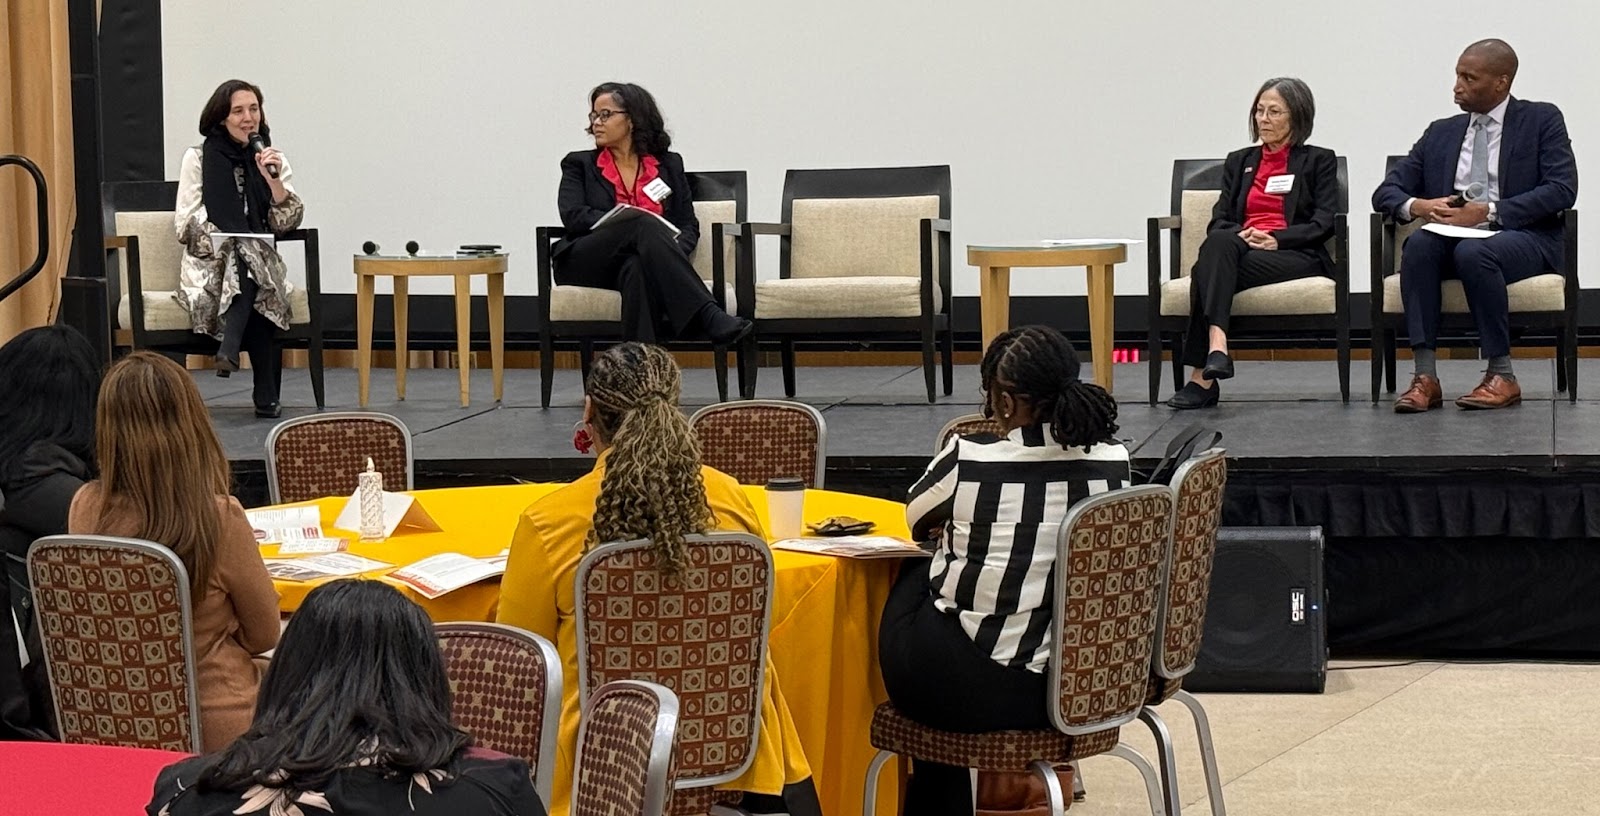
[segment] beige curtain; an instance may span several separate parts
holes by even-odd
[[[67,0],[0,0],[0,155],[19,154],[38,164],[46,179],[50,196],[48,265],[33,282],[0,303],[0,343],[23,330],[54,320],[61,277],[65,272],[75,218],[74,180]],[[36,253],[36,205],[32,183],[19,167],[0,167],[0,282],[8,281],[33,261]]]

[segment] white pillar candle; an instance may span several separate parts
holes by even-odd
[[[360,536],[362,540],[382,540],[385,530],[384,517],[383,482],[382,474],[375,471],[372,459],[368,457],[366,471],[358,475],[358,492],[360,511]]]

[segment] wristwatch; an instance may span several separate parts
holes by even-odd
[[[1491,223],[1498,223],[1497,202],[1489,202],[1487,206],[1488,208],[1488,221]]]

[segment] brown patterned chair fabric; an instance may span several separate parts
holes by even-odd
[[[339,412],[307,416],[284,421],[273,429],[267,440],[267,462],[271,500],[275,504],[306,501],[333,496],[346,496],[355,493],[358,473],[365,470],[367,457],[371,458],[377,471],[383,474],[385,489],[393,492],[413,489],[413,460],[411,434],[402,421],[389,415],[372,412]]]
[[[588,702],[581,724],[574,773],[572,816],[663,816],[673,783],[678,709],[676,696],[668,689],[655,683],[619,681],[603,685]]]
[[[54,536],[38,539],[29,551],[27,560],[63,742],[150,748],[194,753],[201,745],[191,628],[191,605],[187,572],[172,551],[147,541],[96,536]]]
[[[1170,539],[1174,498],[1171,489],[1160,485],[1123,488],[1083,500],[1070,511],[1058,541],[1052,636],[1055,647],[1048,665],[1051,681],[1047,703],[1056,729],[962,734],[939,731],[911,721],[889,704],[878,707],[872,725],[870,743],[879,750],[926,761],[991,771],[1028,771],[1034,762],[1059,763],[1125,749],[1119,748],[1120,727],[1137,717],[1147,693],[1162,563]],[[872,802],[880,762],[868,771],[867,802]]]
[[[986,771],[1026,771],[1032,762],[1039,760],[1062,763],[1106,752],[1118,743],[1120,728],[1112,728],[1075,737],[1058,731],[1001,731],[973,734],[947,732],[923,726],[909,719],[886,703],[877,708],[871,725],[870,740],[874,747],[920,760]]]
[[[1162,583],[1162,568],[1171,539],[1174,491],[1162,485],[1147,485],[1108,492],[1086,499],[1073,508],[1062,528],[1064,539],[1057,559],[1056,598],[1064,603],[1055,616],[1052,633],[1056,650],[1050,668],[1053,681],[1052,716],[1058,728],[1068,733],[1085,733],[1134,720],[1145,701],[1152,658],[1152,643]]]
[[[456,725],[472,734],[477,745],[526,760],[542,800],[549,802],[553,783],[555,744],[562,692],[561,659],[550,641],[516,627],[487,623],[440,623],[436,627],[452,693],[452,718]]]
[[[819,411],[804,403],[761,400],[747,400],[707,406],[696,412],[690,420],[701,445],[703,463],[732,476],[742,484],[763,485],[773,478],[796,477],[804,479],[808,488],[823,488],[826,441],[826,425]]]
[[[942,428],[938,436],[934,454],[941,452],[953,437],[983,434],[1003,435],[1001,427],[998,421],[979,414],[968,414],[953,419]]]
[[[1200,649],[1226,481],[1227,466],[1224,451],[1214,449],[1198,455],[1184,464],[1175,472],[1176,506],[1165,590],[1165,602],[1160,609],[1152,670],[1156,678],[1179,679],[1192,669]]]
[[[648,541],[617,542],[596,547],[581,561],[575,581],[580,698],[585,700],[588,690],[616,680],[633,679],[658,683],[673,690],[679,698],[677,777],[680,788],[717,784],[739,777],[753,760],[759,726],[773,576],[771,555],[765,543],[750,535],[721,533],[688,538],[684,565],[674,578],[663,575]]]

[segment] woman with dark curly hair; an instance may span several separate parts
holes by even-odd
[[[594,149],[572,152],[563,159],[557,206],[567,235],[554,246],[554,276],[557,283],[618,291],[622,295],[621,318],[623,339],[649,343],[683,339],[707,339],[718,345],[732,345],[750,332],[751,323],[721,310],[689,261],[700,235],[681,155],[670,151],[671,140],[656,102],[648,91],[632,83],[604,83],[591,90],[587,132],[593,137]],[[597,228],[598,222],[620,204],[639,209],[628,217],[613,217]]]
[[[599,454],[592,472],[531,504],[518,521],[502,586],[498,620],[552,639],[562,657],[565,682],[551,814],[563,816],[569,801],[579,717],[575,578],[579,562],[587,551],[601,543],[650,537],[665,569],[669,574],[682,562],[684,536],[717,531],[749,533],[765,539],[761,522],[744,491],[732,477],[701,464],[700,445],[679,407],[680,369],[662,347],[625,342],[597,355],[587,382],[583,422]],[[779,704],[770,664],[765,674],[761,726],[755,759],[744,775],[723,787],[764,795],[779,795],[785,785],[806,780],[810,774],[785,706]]]

